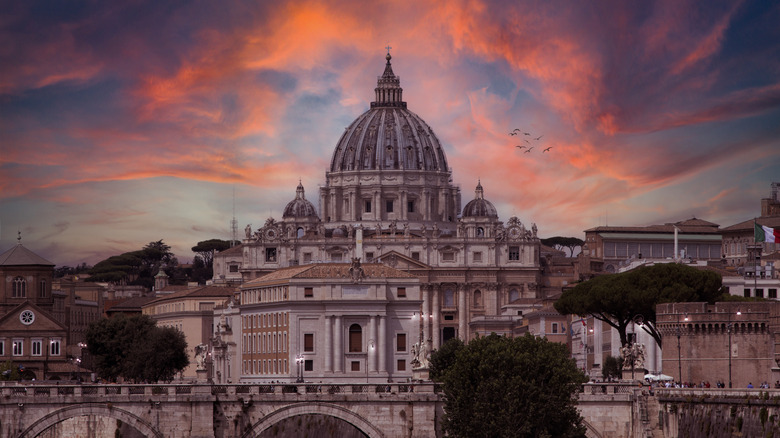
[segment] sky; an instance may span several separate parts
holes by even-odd
[[[191,247],[204,239],[230,239],[230,219],[236,217],[240,234],[247,223],[257,229],[269,216],[279,220],[300,179],[315,206],[330,158],[344,128],[368,108],[389,47],[410,110],[421,116],[441,139],[464,205],[473,198],[478,180],[504,222],[514,215],[527,224],[536,223],[541,237],[570,236],[584,238],[584,230],[601,225],[640,226],[700,218],[726,227],[760,215],[760,200],[769,196],[771,181],[780,181],[780,2],[772,1],[317,1],[73,1],[6,2],[0,13],[0,253],[16,244],[19,231],[24,245],[59,266],[95,262],[163,239],[183,263],[192,260]],[[510,136],[515,127],[531,135]],[[530,153],[516,146],[535,145]]]

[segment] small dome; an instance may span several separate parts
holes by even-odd
[[[305,199],[303,184],[299,182],[296,192],[296,198],[287,204],[284,210],[283,218],[318,218],[315,207],[312,203]]]
[[[483,189],[479,181],[475,191],[475,199],[466,204],[463,210],[462,217],[483,217],[498,218],[497,210],[491,202],[485,199]]]

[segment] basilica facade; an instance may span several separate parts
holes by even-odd
[[[369,109],[352,123],[337,142],[318,197],[319,209],[307,199],[304,187],[299,182],[294,197],[286,206],[280,219],[270,218],[256,230],[247,225],[242,246],[214,255],[214,283],[247,283],[284,268],[320,263],[349,263],[359,259],[364,263],[385,265],[419,278],[419,333],[434,349],[455,336],[465,340],[487,333],[512,334],[519,331],[523,313],[536,309],[547,291],[542,287],[541,246],[535,224],[525,225],[517,216],[502,222],[480,182],[476,182],[473,198],[461,209],[461,191],[453,181],[453,171],[448,164],[444,148],[431,127],[419,116],[408,109],[403,97],[399,77],[394,74],[388,53],[382,75],[378,77],[374,100]],[[341,321],[336,303],[331,303],[327,317]]]

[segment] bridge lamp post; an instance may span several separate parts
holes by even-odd
[[[304,355],[299,353],[296,357],[296,362],[298,369],[298,377],[296,381],[298,383],[302,383],[304,382],[303,371],[305,360]]]
[[[369,357],[373,352],[375,347],[374,346],[374,340],[369,338],[368,342],[368,346],[366,358],[366,382],[369,383],[368,379],[369,379],[368,375],[369,369]]]
[[[728,348],[728,357],[729,379],[729,388],[732,388],[732,358],[731,360],[732,354],[732,333],[733,325],[731,319],[731,312],[729,311],[727,312],[728,320],[727,327],[729,347]],[[736,314],[737,316],[741,315],[741,311],[737,310]]]
[[[678,323],[675,331],[676,333],[678,344],[678,375],[681,383],[682,382],[681,361],[681,333],[680,320],[680,316],[681,315],[677,314]],[[689,319],[686,312],[684,319],[687,322]]]

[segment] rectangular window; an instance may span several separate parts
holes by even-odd
[[[374,253],[372,252],[366,252],[366,257],[365,255],[366,261],[367,262],[373,262],[374,257]]]
[[[397,290],[397,295],[400,299],[400,297],[405,297],[407,296],[405,287],[398,287]]]
[[[388,200],[387,202],[386,200],[386,212],[388,213],[392,213],[393,211],[393,202],[392,200]]]
[[[405,371],[406,369],[406,361],[402,359],[399,359],[397,362],[397,370],[400,371]]]
[[[743,294],[744,292],[744,297],[748,297],[752,296],[750,294],[750,289],[746,288],[745,287]]]
[[[444,318],[445,321],[454,321],[454,316],[452,315],[445,315]]]
[[[305,287],[304,290],[304,297],[313,297],[313,287]]]
[[[365,201],[365,211],[366,213],[370,213],[371,211],[371,201]]]
[[[479,263],[483,262],[482,261],[482,252],[474,252],[473,255],[473,261]]]
[[[407,211],[410,213],[414,213],[414,202],[412,201],[408,201],[407,204]]]
[[[4,356],[5,354],[4,344],[5,346],[5,340],[0,340],[0,356]]]
[[[520,254],[519,247],[517,246],[512,246],[510,247],[509,248],[509,260],[512,261],[519,261],[520,259]]]
[[[552,332],[553,334],[557,334],[558,332],[558,323],[552,323]]]
[[[351,361],[351,371],[360,371],[360,362],[358,361]]]
[[[53,356],[59,356],[60,354],[60,340],[51,340],[50,343],[50,355]]]
[[[237,273],[239,271],[238,267],[239,269],[238,265],[230,265],[229,268],[229,272],[233,273]]]
[[[16,356],[22,356],[23,354],[23,341],[21,340],[13,340],[13,355]]]
[[[41,356],[42,354],[42,340],[32,340],[31,345],[31,354],[34,356]]]
[[[304,371],[314,371],[313,364],[313,360],[309,359],[308,359],[304,361]]]
[[[446,252],[442,253],[442,261],[446,262],[450,262],[454,261],[454,253],[450,252]]]
[[[312,253],[311,253],[308,252],[303,254],[303,262],[306,263],[310,263],[312,260]]]
[[[335,254],[331,254],[331,261],[336,262],[341,262],[342,260],[342,254],[340,253],[333,253]]]
[[[304,352],[314,352],[314,334],[312,333],[308,333],[304,334]]]
[[[420,253],[418,252],[412,252],[411,255],[412,259],[420,261]]]
[[[768,298],[775,299],[777,298],[777,289],[771,288],[769,289],[768,290]]]
[[[405,352],[407,347],[406,346],[406,334],[404,333],[399,333],[397,334],[396,351],[399,352]]]
[[[266,262],[276,262],[277,260],[277,252],[276,248],[266,248],[265,251],[266,257],[265,255]]]
[[[764,291],[762,290],[764,289],[756,289],[755,297],[763,298]]]

